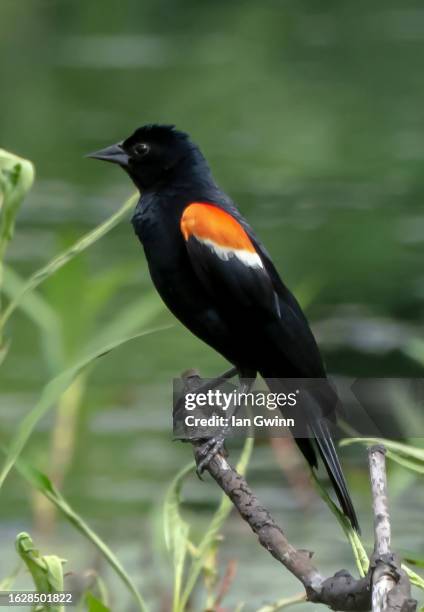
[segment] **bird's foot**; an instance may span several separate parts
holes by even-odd
[[[196,452],[196,466],[197,464],[196,472],[199,478],[202,479],[202,474],[209,464],[217,454],[222,454],[227,455],[225,448],[225,433],[221,432],[221,433],[204,441],[198,448]]]

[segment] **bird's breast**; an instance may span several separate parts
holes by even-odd
[[[180,310],[186,308],[194,308],[201,291],[189,261],[184,240],[179,227],[179,219],[173,215],[158,214],[157,210],[151,210],[148,206],[135,211],[132,221],[135,232],[143,246],[151,277],[156,288],[167,306],[180,317]]]

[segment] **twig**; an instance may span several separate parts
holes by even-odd
[[[228,462],[224,457],[218,455],[211,461],[206,469],[225,493],[229,497],[240,514],[258,537],[259,543],[265,548],[294,575],[301,581],[306,591],[308,600],[328,605],[335,610],[344,611],[366,611],[370,609],[370,593],[368,577],[359,580],[355,579],[344,569],[331,578],[325,579],[311,561],[313,552],[296,549],[288,540],[267,509],[262,505],[249,487],[246,481]],[[200,445],[194,442],[195,455]]]
[[[369,465],[373,505],[375,543],[373,559],[372,588],[372,612],[407,612],[416,610],[416,601],[411,599],[410,584],[405,572],[401,569],[399,560],[391,551],[391,527],[388,506],[387,485],[385,455],[385,448],[379,444],[369,449]]]
[[[228,592],[235,578],[237,570],[237,563],[235,559],[231,559],[228,564],[220,585],[213,605],[213,609],[218,609],[220,606],[225,596]]]
[[[231,500],[243,519],[247,522],[252,530],[258,537],[259,543],[270,552],[272,556],[287,568],[304,585],[307,601],[325,604],[334,610],[368,612],[371,608],[371,578],[376,575],[378,565],[382,559],[382,555],[378,553],[374,555],[374,562],[365,578],[356,579],[345,570],[341,570],[329,578],[324,578],[312,562],[312,552],[297,549],[289,542],[282,529],[278,526],[268,510],[262,505],[245,480],[220,453],[211,460],[206,469],[224,492]],[[416,608],[416,602],[410,598],[409,581],[403,571],[396,566],[395,587],[392,582],[388,599],[395,597],[399,607],[383,608],[384,612],[413,612]],[[201,379],[195,371],[191,370],[183,377],[185,391],[194,392],[201,384]],[[193,445],[196,461],[198,458],[202,440],[190,440]],[[387,544],[390,549],[390,527],[385,531]],[[383,532],[379,522],[379,537],[383,537]],[[385,506],[387,511],[387,498]],[[386,490],[384,483],[384,495]]]

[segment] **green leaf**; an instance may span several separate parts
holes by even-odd
[[[422,558],[415,557],[414,553],[410,553],[412,554],[404,554],[405,561],[411,564],[412,565],[422,568],[424,568],[424,559]]]
[[[34,168],[31,162],[6,151],[0,148],[0,316],[1,314],[1,304],[3,280],[3,265],[4,259],[8,245],[13,236],[16,216],[20,206],[26,194],[32,186],[34,178]],[[3,327],[0,322],[0,363],[4,358],[6,349],[3,347],[2,332]]]
[[[63,579],[63,565],[65,561],[54,555],[50,555],[42,556],[40,552],[35,547],[29,534],[22,532],[16,537],[16,548],[18,553],[24,562],[32,576],[34,583],[38,593],[53,593],[63,591],[64,586]],[[64,606],[49,604],[45,606],[36,605],[35,609],[40,612],[46,611],[57,612],[64,612]]]
[[[32,467],[21,459],[15,463],[15,467],[18,471],[30,484],[44,495],[55,505],[71,524],[91,542],[99,551],[123,582],[134,597],[141,612],[147,612],[148,609],[140,593],[113,552],[87,524],[71,507],[66,500],[54,486],[47,476]]]
[[[349,521],[338,507],[332,500],[312,469],[311,472],[313,480],[320,495],[329,507],[332,512],[336,517],[342,528],[348,538],[351,545],[359,572],[362,577],[366,575],[369,567],[369,560],[364,547],[358,535],[351,525]],[[413,571],[404,563],[401,566],[408,575],[412,584],[424,590],[424,579]],[[385,440],[373,439],[367,439],[370,444],[382,443],[386,444]],[[345,445],[350,442],[350,439],[342,441]],[[364,440],[358,438],[353,441],[361,442]]]
[[[382,444],[386,449],[386,457],[406,468],[417,473],[424,474],[424,448],[415,447],[407,444],[396,442],[388,439],[378,438],[348,438],[341,440],[340,445],[345,446],[352,444],[359,443],[368,446],[376,444]]]
[[[103,322],[99,332],[87,342],[86,338],[78,339],[78,343],[87,346],[86,352],[92,352],[98,347],[110,343],[117,338],[133,334],[136,330],[151,323],[162,310],[163,306],[155,291],[145,293],[142,298],[122,307],[111,320]],[[43,350],[51,373],[56,373],[63,369],[65,360],[63,341],[61,330],[61,322],[56,312],[44,298],[34,290],[27,294],[21,303],[20,308],[39,329]],[[4,286],[5,294],[12,298],[20,293],[24,285],[24,281],[10,268],[5,267]],[[94,319],[101,306],[101,300],[98,300],[92,311]],[[101,285],[106,285],[106,277]],[[106,291],[102,290],[102,298]],[[94,291],[89,295],[93,295]]]
[[[82,358],[76,363],[59,374],[47,383],[43,389],[40,399],[34,407],[21,422],[16,433],[13,437],[9,447],[7,456],[0,474],[0,488],[1,488],[7,476],[23,449],[35,427],[39,421],[55,404],[64,391],[68,388],[73,381],[80,372],[92,364],[100,357],[104,355],[129,341],[156,332],[165,327],[142,332],[133,336],[117,340],[109,344]]]
[[[405,564],[401,564],[402,569],[405,571],[408,576],[410,580],[411,584],[423,590],[424,590],[424,580],[422,577],[412,570]]]
[[[183,482],[187,475],[193,472],[195,466],[195,462],[191,462],[179,472],[172,482],[169,488],[165,498],[163,513],[164,517],[164,532],[166,545],[169,551],[173,553],[174,577],[174,604],[173,611],[177,610],[178,603],[181,595],[182,581],[188,544],[189,525],[182,517],[180,511],[180,495]]]
[[[371,445],[382,444],[385,448],[408,458],[408,457],[424,463],[424,448],[420,448],[386,439],[382,438],[347,438],[340,441],[340,446],[346,446],[352,444],[359,443],[365,445]]]
[[[26,297],[20,305],[21,309],[28,318],[38,327],[43,350],[51,373],[62,369],[64,361],[62,336],[61,329],[61,323],[58,314],[43,297],[37,291],[31,291]],[[25,282],[18,274],[9,267],[5,265],[4,272],[4,293],[11,301],[22,292]]]
[[[13,235],[15,221],[16,215],[25,196],[30,189],[33,183],[35,174],[33,164],[29,161],[19,157],[0,148],[0,263],[3,259],[7,246]]]
[[[139,196],[138,194],[134,194],[122,205],[120,209],[92,231],[86,234],[72,245],[32,275],[26,282],[19,293],[13,299],[8,305],[0,319],[0,332],[14,311],[20,304],[25,296],[75,257],[81,253],[101,238],[120,222],[127,212],[133,208]]]
[[[402,466],[412,471],[422,474],[424,474],[424,464],[409,460],[402,456],[389,450],[385,452],[387,457],[388,458]]]
[[[105,581],[100,577],[97,572],[94,577],[95,582],[92,588],[98,593],[98,598],[103,605],[108,609],[109,596],[107,587]],[[92,595],[94,593],[89,593]]]
[[[110,612],[110,608],[106,607],[100,600],[95,597],[89,592],[86,595],[85,599],[87,606],[87,612]]]
[[[163,309],[163,305],[158,296],[157,292],[152,290],[143,295],[142,299],[138,299],[122,308],[111,320],[104,322],[101,329],[94,338],[89,341],[88,348],[91,352],[98,347],[114,341],[117,338],[129,335],[146,325],[151,324],[156,317]]]

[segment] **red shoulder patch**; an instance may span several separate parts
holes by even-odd
[[[205,203],[194,202],[188,205],[185,209],[181,218],[180,227],[186,242],[191,235],[200,240],[214,242],[217,246],[236,250],[243,250],[252,253],[256,253],[255,248],[247,233],[237,220],[233,218],[230,214],[216,206]]]

